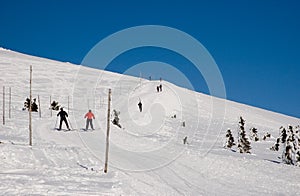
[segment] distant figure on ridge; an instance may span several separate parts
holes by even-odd
[[[138,106],[141,113],[142,111],[142,104],[141,99],[138,104]]]
[[[160,92],[162,92],[162,84],[160,84],[159,87]]]
[[[59,114],[58,112],[57,116],[60,116],[60,122],[59,129],[57,130],[61,130],[62,126],[62,122],[64,121],[66,125],[68,130],[70,130],[66,117],[67,119],[68,115],[67,112],[64,111],[63,108],[61,108]]]
[[[92,130],[94,130],[92,120],[96,118],[95,117],[91,110],[89,110],[88,113],[85,114],[84,118],[87,118],[86,125],[86,129],[85,130],[87,131],[90,124]]]

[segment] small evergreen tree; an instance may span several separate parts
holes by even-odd
[[[270,149],[270,150],[277,151],[279,150],[280,142],[280,138],[277,138],[277,139],[275,143]]]
[[[282,155],[282,159],[283,163],[295,165],[299,165],[300,158],[299,145],[299,139],[297,133],[298,132],[294,132],[293,127],[289,125],[288,127],[288,131],[286,133],[285,129],[283,129],[282,134],[282,140],[283,142],[285,138],[287,138],[284,144],[283,152]]]
[[[31,103],[31,111],[34,112],[38,112],[38,107],[36,103],[36,98],[34,98],[32,103],[32,100]],[[26,110],[26,108],[29,112],[30,103],[30,99],[28,98],[26,98],[26,101],[24,103],[24,109],[22,110]]]
[[[224,147],[227,148],[231,149],[232,147],[232,146],[236,145],[234,142],[234,137],[233,137],[230,129],[228,129],[226,135],[226,142]]]
[[[282,161],[287,164],[294,164],[294,149],[293,144],[292,137],[289,137],[287,141],[284,149],[282,155]]]
[[[279,150],[280,144],[280,143],[284,144],[283,149],[285,148],[286,141],[287,135],[286,130],[282,125],[279,129],[279,135],[280,135],[277,139],[275,143],[270,149],[270,150],[277,151]]]
[[[50,109],[58,111],[60,108],[60,106],[58,102],[54,101],[53,101],[50,106]]]
[[[115,126],[116,124],[120,129],[122,127],[119,122],[119,118],[120,112],[118,112],[115,110],[113,110],[113,117],[114,115],[112,122]]]
[[[257,132],[258,134],[256,127],[255,129],[254,127],[250,129],[251,136],[250,137],[251,140],[258,141],[259,139],[257,135]]]
[[[251,148],[251,144],[246,136],[245,127],[244,128],[245,124],[245,120],[241,117],[240,116],[239,127],[239,135],[238,144],[238,148],[241,154],[242,153],[252,153],[250,152]]]
[[[32,111],[37,112],[38,112],[38,106],[36,102],[36,97],[35,99],[34,97],[33,102],[31,106],[32,106]]]
[[[280,134],[281,139],[281,143],[286,143],[287,137],[287,132],[285,128],[283,127],[280,128],[281,132],[281,136]]]
[[[271,134],[267,132],[263,137],[264,142],[266,139],[271,137]]]
[[[295,162],[297,163],[294,163],[298,166],[300,166],[300,150],[299,148],[296,152],[295,158]]]

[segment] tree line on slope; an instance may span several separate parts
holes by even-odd
[[[283,163],[298,166],[300,166],[300,129],[299,125],[294,128],[290,124],[287,129],[282,126],[279,130],[279,137],[277,137],[275,144],[269,150],[275,151],[279,151],[281,146],[282,153],[281,157],[280,157]],[[241,153],[251,153],[251,142],[249,141],[257,142],[260,140],[258,136],[258,130],[254,127],[250,128],[250,130],[250,141],[245,130],[245,121],[241,116],[239,119],[237,145],[237,150]],[[229,128],[226,133],[226,141],[224,147],[233,151],[236,151],[232,149],[236,144],[232,133]],[[267,132],[262,139],[264,142],[267,138],[271,138],[271,134]]]

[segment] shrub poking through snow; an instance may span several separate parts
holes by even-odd
[[[275,149],[277,150],[279,149],[279,145],[281,142],[282,146],[282,162],[286,164],[296,165],[300,166],[300,152],[299,139],[298,130],[294,131],[293,127],[289,125],[287,131],[284,127],[280,127],[280,132],[281,130],[280,136],[277,140],[276,144],[271,148],[271,150]]]
[[[251,148],[251,144],[248,139],[246,135],[245,128],[245,120],[241,117],[240,116],[239,127],[239,135],[238,144],[238,148],[241,154],[242,153],[252,153],[250,152]]]
[[[36,103],[36,98],[34,98],[32,103],[32,100],[31,103],[31,111],[34,112],[38,112],[38,107]],[[29,112],[30,103],[30,99],[28,98],[27,97],[25,103],[24,101],[24,106],[23,110],[26,110],[26,108]]]
[[[279,150],[280,142],[280,138],[277,138],[277,139],[275,143],[270,149],[270,150],[277,151]]]
[[[118,126],[119,128],[123,128],[122,127],[119,122],[119,118],[120,112],[118,112],[115,110],[113,110],[113,118],[112,122],[113,124]]]
[[[296,152],[295,159],[297,167],[298,166],[300,166],[300,150],[299,148]]]
[[[284,147],[282,155],[282,159],[283,163],[290,164],[294,165],[295,161],[294,160],[294,147],[291,135],[287,140],[286,143],[285,147]]]
[[[277,151],[279,150],[280,144],[280,143],[284,144],[286,143],[287,135],[286,129],[282,126],[279,129],[279,135],[280,135],[276,140],[275,144],[270,148],[270,150]]]
[[[287,132],[285,128],[284,127],[280,127],[280,132],[281,132],[280,136],[281,140],[281,143],[286,143],[287,137]]]
[[[58,111],[60,109],[60,105],[57,103],[59,102],[53,101],[50,106],[51,111],[52,110],[54,110]]]
[[[262,139],[265,141],[266,139],[271,137],[271,134],[267,132],[263,137]]]
[[[251,133],[250,139],[256,141],[260,140],[259,139],[257,133],[258,133],[256,127],[255,129],[254,127],[250,129],[250,135]]]
[[[234,146],[235,145],[234,141],[234,137],[233,137],[230,129],[228,129],[226,135],[226,142],[224,147],[227,148],[231,149],[233,145]]]

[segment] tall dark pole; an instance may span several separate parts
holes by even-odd
[[[9,87],[9,118],[11,118],[11,87]]]
[[[5,86],[3,86],[3,125],[5,125]]]
[[[32,110],[32,67],[30,64],[30,95],[29,110],[29,145],[32,146],[32,118],[31,114]]]
[[[38,98],[39,110],[39,116],[41,119],[41,112],[40,99],[39,95],[38,94]]]
[[[105,160],[104,173],[107,173],[108,165],[108,159],[109,143],[109,138],[110,122],[110,110],[111,94],[111,89],[109,89],[108,98],[108,105],[107,120],[107,130],[106,143],[106,147]]]
[[[50,96],[50,115],[52,118],[52,110],[51,103],[52,105],[51,100],[51,94]]]

